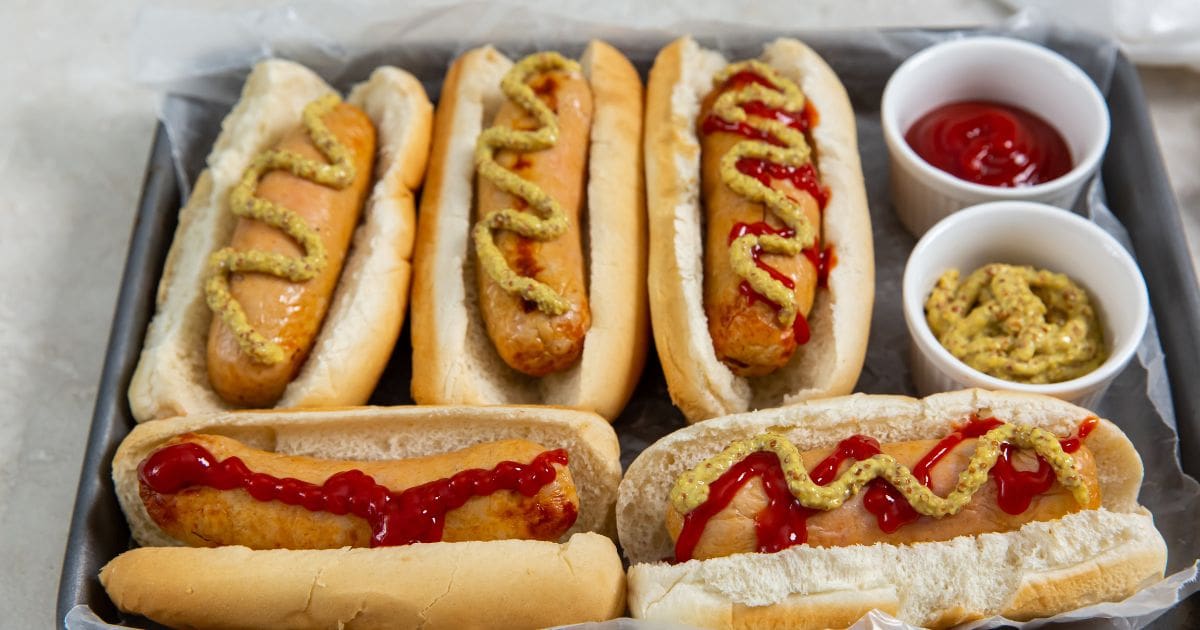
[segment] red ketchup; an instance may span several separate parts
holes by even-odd
[[[774,228],[764,221],[753,223],[734,223],[730,233],[730,244],[749,233],[758,236],[765,234],[777,234],[788,240],[795,234],[790,228]],[[790,289],[796,288],[796,282],[790,277],[762,260],[762,247],[755,246],[749,253],[757,268],[767,272],[775,281]],[[829,252],[829,257],[815,250],[811,255],[807,249],[804,254],[814,261],[817,271],[817,282],[820,283],[822,277],[829,278],[828,264],[834,260],[832,253],[834,247],[830,246],[823,252]],[[811,336],[809,328],[809,320],[804,318],[804,313],[797,313],[792,323],[792,336],[796,339],[796,343],[808,343]],[[762,302],[779,311],[780,306],[750,286],[750,282],[743,280],[738,286],[738,292],[745,296],[751,303]]]
[[[185,442],[160,449],[147,458],[138,469],[140,482],[158,494],[173,494],[200,485],[221,490],[244,489],[255,499],[302,506],[310,511],[340,515],[353,514],[367,521],[372,531],[371,547],[441,541],[446,513],[461,506],[474,496],[487,496],[499,490],[516,491],[527,497],[534,495],[557,478],[553,464],[568,465],[568,453],[561,449],[540,453],[529,465],[505,460],[490,470],[471,469],[395,493],[358,469],[335,473],[320,485],[291,478],[280,478],[250,471],[239,457],[231,457],[219,461],[202,445]]]
[[[771,452],[756,452],[737,463],[711,483],[707,500],[686,515],[675,548],[676,561],[689,561],[709,520],[723,510],[743,486],[755,477],[760,477],[768,500],[768,506],[755,517],[759,553],[772,553],[807,541],[807,518],[821,511],[804,507],[790,492],[777,456]],[[1038,455],[1038,469],[1031,471],[1017,470],[1010,461],[1015,447],[1002,442],[1000,456],[990,474],[997,485],[997,505],[1008,514],[1020,514],[1028,508],[1033,498],[1049,490],[1056,480],[1052,467]],[[875,516],[880,530],[890,534],[921,517],[902,494],[884,479],[878,478],[869,482],[863,494],[863,507]],[[861,435],[854,435],[838,443],[833,452],[809,471],[810,478],[818,485],[826,485],[836,479],[844,462],[865,460],[881,452],[876,439]],[[964,440],[978,438],[1004,423],[994,418],[976,419],[943,438],[912,467],[912,474],[927,488],[930,484],[932,471],[941,460]],[[1082,422],[1076,435],[1059,440],[1065,452],[1074,453],[1099,422],[1095,417]]]
[[[1067,173],[1073,167],[1070,152],[1061,134],[1045,120],[1026,110],[1009,105],[982,101],[964,101],[940,106],[922,116],[905,132],[905,140],[921,158],[937,168],[969,182],[998,187],[1023,187],[1050,181]]]
[[[798,167],[777,164],[756,158],[742,158],[737,161],[735,166],[739,172],[755,178],[766,187],[770,187],[772,180],[787,180],[796,188],[808,192],[818,203],[822,210],[828,202],[828,191],[821,186],[814,168],[811,163]]]

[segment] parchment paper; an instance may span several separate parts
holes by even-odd
[[[1052,47],[1075,62],[1106,92],[1111,78],[1117,48],[1111,42],[1082,32],[1049,27],[1032,12],[1023,12],[1004,24],[981,31],[916,31],[768,32],[728,23],[689,21],[664,29],[635,29],[618,25],[581,22],[562,16],[488,2],[420,11],[371,3],[340,3],[336,6],[300,2],[269,9],[220,12],[151,8],[141,14],[132,49],[136,79],[163,91],[161,117],[173,143],[176,168],[185,192],[202,168],[206,154],[251,65],[258,60],[279,55],[308,65],[342,90],[385,62],[417,74],[435,100],[448,62],[462,50],[491,42],[512,56],[550,47],[572,55],[581,51],[588,38],[601,37],[620,47],[645,74],[658,48],[678,35],[690,33],[733,58],[756,56],[763,43],[779,35],[799,37],[821,52],[845,83],[858,117],[859,145],[871,208],[876,251],[876,298],[866,363],[856,389],[863,392],[915,394],[908,367],[908,340],[900,303],[900,286],[904,265],[916,239],[906,233],[890,208],[887,189],[889,163],[879,123],[879,100],[888,76],[903,59],[932,43],[982,32],[1022,38]],[[1121,603],[1099,605],[1020,625],[997,617],[968,625],[972,628],[1012,624],[1022,628],[1084,619],[1093,628],[1104,618],[1112,628],[1141,628],[1195,590],[1200,544],[1196,516],[1200,511],[1200,486],[1181,471],[1169,385],[1153,320],[1134,362],[1114,383],[1095,412],[1121,426],[1141,453],[1146,469],[1140,501],[1151,510],[1169,548],[1168,577]],[[621,439],[623,466],[654,440],[685,424],[671,402],[652,351],[634,399],[614,425]],[[407,327],[371,403],[407,405],[412,362]],[[1102,186],[1097,181],[1076,208],[1129,246],[1125,230],[1106,206]],[[68,628],[116,628],[97,619],[85,606],[78,606],[66,618]],[[911,627],[887,615],[873,611],[854,626],[857,630]],[[579,626],[601,629],[671,626],[626,620]]]

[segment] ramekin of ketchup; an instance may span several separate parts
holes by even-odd
[[[940,106],[920,117],[905,133],[905,140],[920,157],[930,164],[963,180],[984,185],[1006,187],[1032,186],[1058,178],[1069,172],[1072,166],[1071,154],[1064,139],[1055,128],[1037,115],[1016,106],[984,101],[961,101]]]
[[[882,127],[891,160],[891,193],[896,212],[907,229],[918,237],[941,219],[962,208],[984,202],[1004,200],[1035,201],[1070,209],[1100,165],[1109,136],[1109,115],[1102,95],[1092,80],[1068,59],[1040,45],[1005,37],[975,37],[944,42],[925,49],[906,60],[891,77],[883,93],[881,108]]]

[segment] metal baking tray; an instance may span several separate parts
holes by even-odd
[[[119,614],[96,578],[102,565],[133,545],[109,475],[112,457],[120,441],[135,426],[125,396],[154,306],[154,297],[186,184],[196,178],[224,112],[197,107],[193,123],[208,134],[193,144],[205,149],[179,155],[178,169],[166,129],[160,124],[154,137],[112,327],[80,479],[59,588],[56,617],[60,621],[74,607],[83,603],[105,622],[148,628],[159,627],[143,618]],[[1102,173],[1105,194],[1112,210],[1129,231],[1134,251],[1144,273],[1165,356],[1184,471],[1200,478],[1200,390],[1190,384],[1200,369],[1200,294],[1183,236],[1180,215],[1160,158],[1136,68],[1118,52],[1110,83],[1103,86],[1112,118],[1112,134]],[[733,57],[754,56],[763,42],[780,35],[799,36],[821,53],[845,82],[859,120],[859,141],[865,169],[886,167],[887,157],[877,119],[881,90],[897,64],[877,57],[851,33],[812,33],[741,32],[715,43]],[[876,393],[913,393],[910,377],[904,392],[884,391],[884,375],[908,374],[905,340],[895,336],[895,322],[903,322],[898,289],[904,261],[915,240],[907,238],[897,251],[876,253],[878,286],[868,360],[856,389]],[[623,465],[627,465],[645,445],[686,423],[671,403],[656,355],[651,348],[643,376],[629,405],[614,425],[621,438]],[[439,93],[442,76],[455,55],[473,42],[448,43],[413,50],[404,48],[354,59],[334,81],[341,89],[384,62],[404,67],[420,78],[434,100]],[[391,360],[370,402],[382,405],[410,404],[411,348],[407,323]],[[1135,363],[1122,374],[1100,407],[1101,414],[1114,418],[1146,415],[1145,371]],[[867,184],[876,241],[902,230],[889,205],[886,178],[870,178]],[[609,40],[624,51],[644,76],[667,37]],[[1094,54],[1101,41],[1050,31],[1043,43],[1077,62]],[[1200,627],[1200,597],[1194,596],[1155,621],[1154,627]],[[911,42],[914,38],[954,34],[900,29],[881,34],[898,42]],[[1200,536],[1192,523],[1165,523],[1165,536]],[[574,40],[557,47],[567,53],[579,53],[583,43]],[[526,43],[498,47],[513,53],[528,52]],[[1143,459],[1168,458],[1169,452],[1142,452]],[[1181,568],[1175,558],[1167,572]]]

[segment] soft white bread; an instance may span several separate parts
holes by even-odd
[[[284,454],[348,460],[390,460],[442,453],[485,442],[517,438],[533,441],[549,449],[562,448],[568,450],[570,470],[580,499],[578,520],[568,533],[593,531],[614,534],[613,507],[621,473],[617,437],[609,424],[595,414],[566,409],[503,407],[369,407],[353,409],[267,412],[230,412],[189,416],[139,425],[122,441],[113,459],[113,478],[118,498],[136,541],[143,546],[169,546],[181,544],[164,533],[149,516],[139,496],[138,465],[171,437],[189,432],[228,436],[256,448]]]
[[[406,305],[415,221],[413,191],[420,184],[425,168],[432,123],[432,107],[419,81],[399,69],[383,67],[352,91],[349,101],[365,110],[377,129],[379,148],[375,184],[356,232],[327,316],[309,357],[276,406],[280,408],[358,405],[366,402],[388,360],[402,324]],[[211,319],[202,288],[208,255],[226,244],[238,220],[229,210],[229,193],[253,158],[298,125],[304,105],[333,89],[312,71],[290,61],[269,60],[257,64],[246,80],[241,99],[222,123],[222,130],[185,207],[180,211],[178,227],[159,284],[156,314],[148,328],[142,353],[129,390],[129,403],[137,421],[229,409],[229,405],[212,390],[207,378],[205,345]]]
[[[1016,424],[1039,426],[1066,437],[1093,413],[1057,399],[1032,395],[967,390],[933,395],[921,400],[898,396],[854,395],[717,419],[682,429],[659,440],[634,460],[620,486],[617,508],[618,528],[624,552],[633,564],[629,572],[629,606],[634,617],[673,620],[705,627],[819,627],[847,625],[875,607],[913,624],[939,627],[1000,613],[1015,620],[1042,617],[1103,601],[1118,601],[1162,577],[1167,549],[1148,512],[1136,503],[1143,469],[1135,448],[1116,426],[1104,419],[1085,441],[1095,458],[1102,495],[1102,509],[1077,512],[1057,520],[1030,523],[1015,531],[910,545],[875,544],[835,548],[793,547],[775,554],[744,554],[671,565],[659,561],[674,554],[664,523],[669,491],[677,476],[735,441],[769,431],[784,434],[802,450],[830,447],[853,434],[866,434],[884,443],[942,437],[974,414]]]
[[[358,628],[533,628],[608,619],[619,616],[625,608],[625,578],[616,548],[608,537],[584,532],[562,544],[534,541],[499,541],[419,544],[406,547],[304,551],[271,550],[255,551],[243,547],[134,549],[119,556],[102,568],[100,580],[117,606],[175,628]]]
[[[411,394],[420,404],[549,404],[593,411],[611,420],[617,416],[631,395],[644,361],[648,325],[645,287],[646,265],[646,233],[641,162],[642,86],[635,69],[621,53],[603,42],[591,41],[580,61],[593,92],[594,116],[590,137],[584,243],[591,322],[579,363],[566,371],[534,379],[507,366],[488,337],[478,302],[473,248],[469,245],[474,199],[474,152],[477,136],[490,123],[503,100],[499,82],[514,63],[489,45],[469,51],[458,57],[446,76],[438,109],[428,182],[423,193],[416,247],[412,329],[414,369]]]
[[[810,399],[849,393],[857,381],[865,355],[874,297],[874,259],[870,220],[857,145],[855,116],[844,88],[829,66],[812,50],[796,40],[780,39],[765,46],[760,59],[797,84],[818,112],[819,122],[812,131],[821,178],[832,194],[823,213],[823,239],[835,249],[836,263],[830,271],[827,288],[818,289],[809,320],[812,340],[798,349],[788,364],[767,377],[739,378],[717,359],[704,310],[703,212],[700,188],[701,149],[696,127],[701,101],[713,88],[712,77],[729,63],[717,52],[705,50],[687,36],[666,46],[656,59],[648,81],[644,147],[651,249],[648,284],[655,342],[673,400],[690,422],[758,408],[778,407]]]

